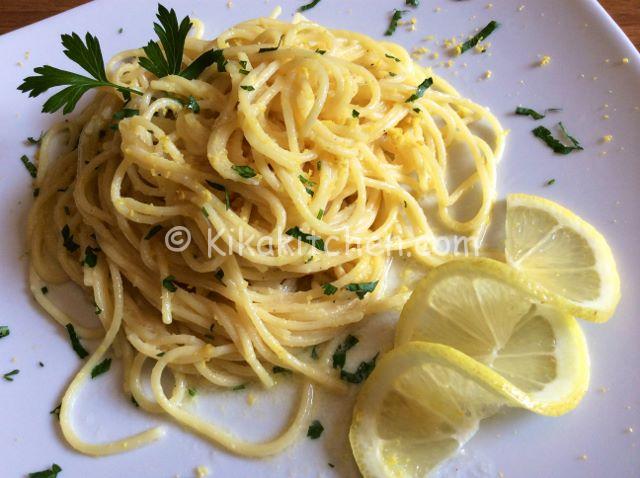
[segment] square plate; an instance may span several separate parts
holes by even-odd
[[[640,216],[636,207],[640,182],[640,54],[595,0],[543,0],[519,2],[495,0],[492,7],[483,2],[425,1],[409,14],[417,19],[415,33],[401,26],[393,39],[409,49],[420,45],[441,53],[441,60],[422,59],[466,96],[490,108],[511,132],[499,171],[499,196],[516,191],[543,195],[566,205],[596,226],[609,240],[617,259],[622,280],[622,301],[614,318],[605,325],[584,324],[592,357],[592,386],[577,411],[555,420],[512,411],[483,423],[479,433],[449,467],[450,476],[497,476],[500,471],[507,477],[572,476],[636,477],[640,468],[638,437],[640,430],[640,323],[637,319],[640,301],[636,288],[640,281]],[[23,141],[47,128],[54,118],[39,113],[44,99],[30,99],[15,88],[33,67],[46,64],[75,69],[61,52],[60,33],[91,31],[100,38],[106,58],[121,50],[144,44],[151,39],[156,0],[99,0],[1,37],[0,56],[3,60],[0,147],[6,167],[0,174],[0,224],[6,235],[0,248],[0,300],[3,310],[0,323],[11,327],[11,335],[0,341],[0,373],[21,369],[13,382],[0,381],[0,476],[21,476],[57,463],[64,469],[61,477],[87,476],[189,477],[197,465],[206,465],[214,476],[261,477],[356,476],[346,437],[350,402],[326,397],[315,410],[327,429],[321,440],[302,439],[284,454],[265,460],[246,460],[226,453],[164,419],[136,410],[121,392],[121,376],[118,367],[85,389],[76,419],[84,437],[102,442],[164,422],[168,430],[165,439],[148,447],[120,455],[96,459],[78,454],[65,445],[51,411],[58,403],[65,386],[80,365],[62,329],[49,320],[30,297],[26,283],[25,221],[32,200],[29,178],[18,159],[35,151]],[[198,411],[250,438],[264,437],[287,420],[293,385],[285,384],[274,394],[260,394],[254,407],[247,406],[245,396],[226,392],[211,398],[202,397],[193,405]],[[391,8],[405,8],[402,0],[323,0],[306,16],[331,28],[351,29],[382,39]],[[270,14],[275,1],[234,0],[230,9],[224,0],[167,1],[162,3],[204,21],[210,38],[239,21]],[[449,68],[442,66],[442,41],[453,36],[464,38],[495,18],[502,25],[490,38],[491,48],[484,54],[468,52]],[[530,134],[537,124],[551,125],[560,119],[586,150],[566,156],[557,156]],[[560,106],[563,110],[538,123],[512,114],[519,104],[537,109]],[[289,19],[301,1],[282,0],[283,19]],[[551,56],[550,65],[537,66],[542,54]],[[601,137],[612,133],[613,141],[605,144]],[[434,35],[437,41],[422,41],[426,35]],[[549,178],[557,179],[553,186],[544,186]],[[482,79],[488,69],[492,78]]]

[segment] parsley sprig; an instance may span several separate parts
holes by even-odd
[[[30,76],[24,79],[18,89],[31,97],[35,97],[56,86],[68,86],[51,97],[44,103],[42,112],[53,113],[62,108],[64,114],[70,113],[75,107],[80,98],[88,91],[94,88],[104,86],[112,87],[121,92],[126,100],[130,99],[132,93],[141,95],[141,92],[108,81],[104,65],[103,56],[98,38],[86,32],[85,44],[77,33],[63,34],[61,37],[65,55],[84,69],[91,77],[63,70],[47,65],[35,68],[34,72],[39,76]]]

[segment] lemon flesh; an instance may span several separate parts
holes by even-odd
[[[544,288],[558,305],[573,315],[592,321],[603,322],[611,317],[620,299],[620,282],[612,252],[606,241],[598,231],[566,208],[543,198],[524,194],[514,194],[507,197],[506,242],[506,259],[511,266],[525,273],[528,278]]]

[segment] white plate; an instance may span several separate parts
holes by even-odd
[[[408,34],[402,26],[393,39],[410,48],[418,44],[434,49],[435,43],[419,41],[430,33],[439,40],[468,34],[495,18],[503,25],[488,39],[493,45],[486,54],[467,53],[450,68],[439,67],[436,72],[453,82],[464,95],[490,107],[511,133],[499,174],[499,193],[522,192],[545,195],[570,207],[604,232],[616,254],[622,279],[622,301],[615,317],[605,325],[585,325],[593,361],[591,389],[578,409],[561,419],[542,418],[528,413],[510,412],[488,422],[450,469],[455,476],[496,476],[500,470],[506,477],[573,476],[639,476],[640,454],[637,446],[640,433],[640,333],[638,285],[640,281],[640,217],[637,200],[640,184],[640,55],[595,0],[525,0],[523,9],[514,1],[496,0],[492,9],[483,1],[424,1],[416,11],[417,31]],[[207,465],[215,477],[355,476],[345,435],[349,407],[339,400],[316,410],[328,431],[317,441],[303,439],[283,455],[263,461],[236,458],[164,420],[136,410],[121,393],[118,366],[93,384],[77,420],[84,436],[102,441],[166,422],[169,434],[163,441],[127,454],[97,459],[75,453],[66,446],[49,411],[57,405],[64,388],[80,364],[65,335],[31,300],[26,287],[25,218],[32,199],[28,176],[18,158],[34,151],[22,142],[46,129],[54,118],[39,113],[44,98],[31,99],[15,90],[21,79],[42,63],[78,69],[63,56],[59,40],[60,33],[90,31],[100,38],[106,58],[117,51],[139,45],[154,37],[151,29],[157,1],[99,0],[39,23],[0,37],[2,107],[0,111],[0,149],[4,166],[0,175],[0,226],[5,235],[0,246],[0,323],[11,326],[11,336],[0,340],[0,374],[18,367],[20,373],[13,382],[0,381],[0,476],[21,476],[57,463],[64,469],[61,477],[154,477],[193,476],[196,465]],[[259,396],[257,404],[248,408],[242,395],[225,394],[210,401],[199,397],[195,407],[224,424],[235,425],[239,434],[249,437],[267,436],[273,426],[286,421],[287,402],[280,396]],[[330,27],[353,29],[381,39],[391,8],[403,8],[403,0],[323,0],[307,16]],[[210,37],[238,21],[271,13],[276,1],[234,0],[230,10],[224,0],[163,1],[181,15],[189,14],[204,19]],[[572,134],[582,141],[585,151],[558,157],[529,133],[538,124],[551,125],[561,119]],[[563,111],[537,123],[511,114],[519,103],[533,108],[562,107]],[[281,1],[285,20],[303,1]],[[545,67],[535,66],[541,55],[551,55],[551,63]],[[604,134],[613,134],[612,143],[601,143]],[[493,74],[490,80],[479,79],[489,69]],[[554,186],[543,186],[550,177],[556,179]]]

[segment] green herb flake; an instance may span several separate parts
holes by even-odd
[[[154,236],[161,230],[163,226],[159,224],[156,224],[150,229],[144,237],[144,240],[149,240]]]
[[[36,166],[32,163],[26,155],[22,155],[20,159],[23,164],[31,176],[32,178],[36,178],[37,174],[37,170]]]
[[[243,178],[247,179],[255,177],[257,173],[254,169],[249,166],[242,166],[234,165],[233,164],[232,169],[236,172]]]
[[[11,371],[4,374],[3,376],[4,380],[9,381],[11,381],[10,382],[14,380],[13,376],[19,374],[19,370],[17,369],[15,369]]]
[[[91,378],[93,379],[102,374],[106,373],[110,368],[112,360],[111,358],[106,358],[100,363],[94,367],[93,368],[91,372]]]
[[[33,137],[28,137],[26,141],[27,141],[28,144],[33,145],[40,145],[43,137],[44,136],[44,132],[41,132],[39,137],[37,139]]]
[[[346,355],[347,351],[354,347],[360,341],[356,337],[352,335],[348,335],[345,339],[343,343],[338,346],[333,354],[332,358],[332,362],[333,368],[338,368],[342,369],[344,367],[346,360]]]
[[[65,225],[61,231],[61,233],[63,240],[63,245],[68,252],[72,253],[79,249],[80,245],[75,242],[72,234],[71,234],[69,226]]]
[[[113,114],[112,119],[118,121],[127,118],[133,117],[139,115],[139,109],[123,108]]]
[[[357,368],[355,372],[349,372],[341,369],[340,376],[341,379],[354,384],[358,384],[366,380],[371,373],[375,367],[377,358],[379,354],[377,354],[369,361],[361,362]]]
[[[318,236],[306,233],[300,230],[298,226],[294,226],[296,227],[291,228],[284,233],[303,242],[312,246],[321,251],[325,251],[325,247],[323,239]]]
[[[408,103],[415,101],[423,96],[427,89],[431,87],[433,83],[433,79],[430,77],[424,80],[416,89],[416,92],[404,101]]]
[[[133,405],[137,408],[139,408],[139,404],[133,395],[131,395],[131,401]]]
[[[316,420],[314,420],[308,428],[307,435],[310,439],[316,439],[320,437],[324,430],[324,428],[320,421]]]
[[[10,336],[10,328],[7,326],[0,326],[0,338],[3,338],[8,336],[9,334]]]
[[[518,115],[529,116],[535,120],[539,120],[544,118],[546,116],[543,114],[539,113],[536,111],[532,109],[518,106],[515,111],[515,114]]]
[[[224,277],[224,272],[221,268],[219,269],[218,269],[214,275],[216,279],[220,281],[222,284],[222,280]]]
[[[328,295],[328,296],[332,295],[336,293],[338,289],[337,287],[330,283],[327,283],[322,285],[322,287],[324,295]]]
[[[225,58],[222,50],[208,50],[202,54],[180,73],[180,76],[190,80],[198,78],[203,71],[214,63],[216,64],[218,73],[222,73],[226,71],[226,66],[228,62]]]
[[[492,20],[479,32],[474,36],[468,40],[463,43],[460,48],[460,52],[461,54],[474,47],[481,41],[485,40],[493,31],[499,27],[499,23],[493,20]]]
[[[186,108],[190,110],[194,113],[196,114],[200,112],[200,106],[194,96],[190,95],[188,98],[188,101],[186,105]]]
[[[42,369],[45,365],[43,362],[39,361],[38,364]]]
[[[371,282],[361,283],[353,283],[346,285],[345,289],[352,292],[354,291],[360,300],[364,299],[365,295],[374,291],[379,281],[376,280]]]
[[[89,355],[87,351],[83,346],[74,328],[73,324],[69,323],[65,327],[68,333],[73,350],[74,350],[81,359],[83,359]]]
[[[311,188],[315,186],[315,183],[304,176],[303,175],[299,175],[299,179],[301,183],[305,186],[305,191],[312,197],[314,196],[314,192]]]
[[[188,393],[190,397],[195,397],[197,394],[197,390],[194,388],[189,387],[187,390]]]
[[[414,7],[418,7],[420,3],[420,1],[418,0],[406,0],[406,5]]]
[[[84,265],[89,266],[87,267],[93,268],[97,265],[98,257],[96,253],[99,250],[91,247],[92,246],[87,246],[85,249],[85,257],[83,261]]]
[[[177,291],[177,287],[175,283],[176,278],[172,275],[169,275],[162,280],[162,286],[167,290],[172,293]]]
[[[398,76],[397,75],[397,74],[393,72],[389,72],[389,76],[392,77]]]
[[[253,86],[249,85],[241,85],[240,88],[247,91],[255,91],[255,88]]]
[[[329,463],[326,464],[331,468],[335,468],[335,465],[329,462]]]
[[[298,11],[300,11],[300,12],[308,10],[316,6],[320,1],[321,0],[312,0],[311,2],[300,7],[299,7]]]
[[[321,54],[319,55],[324,55],[326,52],[326,50],[321,49],[317,49],[316,48],[315,53]]]
[[[354,118],[358,118],[360,116],[360,112],[354,109],[352,111],[352,117]]]
[[[235,391],[243,390],[247,387],[246,386],[245,384],[242,384],[232,387],[232,390]]]
[[[40,471],[34,472],[28,474],[28,478],[57,478],[58,474],[62,471],[62,468],[58,465],[54,463],[51,468]]]
[[[322,219],[324,215],[324,211],[323,209],[319,209],[316,217],[317,217],[318,220],[320,220]]]
[[[95,309],[94,311],[95,315],[100,315],[102,313],[102,309],[94,302]]]
[[[54,408],[54,409],[49,412],[50,415],[56,415],[56,416],[59,420],[59,417],[61,409],[61,404],[60,404]]]
[[[543,141],[556,153],[565,155],[574,151],[583,150],[583,148],[577,140],[569,134],[561,121],[558,125],[561,131],[571,144],[572,145],[565,145],[553,136],[551,132],[546,127],[542,126],[535,128],[532,132],[535,136]]]
[[[385,53],[385,57],[392,59],[396,62],[400,62],[401,60],[399,58],[388,53]]]
[[[205,207],[203,206],[201,209],[201,210],[203,214],[206,218],[209,218],[209,214]]]
[[[555,184],[556,180],[557,179],[552,178],[552,179],[547,180],[545,183],[546,186],[550,186],[554,184]]]
[[[394,34],[397,28],[398,24],[402,17],[408,11],[395,9],[392,16],[388,27],[384,34],[386,36],[390,36]]]
[[[121,26],[117,31],[118,34],[122,34],[124,30]]]
[[[224,185],[207,180],[206,179],[207,184],[208,184],[214,189],[219,191],[224,192],[225,198],[225,204],[226,210],[232,209],[231,208],[230,199],[230,195],[227,189]]]
[[[275,366],[271,369],[274,374],[287,373],[292,373],[291,370],[288,369],[280,366]]]
[[[240,69],[239,72],[241,74],[245,75],[245,76],[249,74],[251,72],[248,70],[244,69]]]

